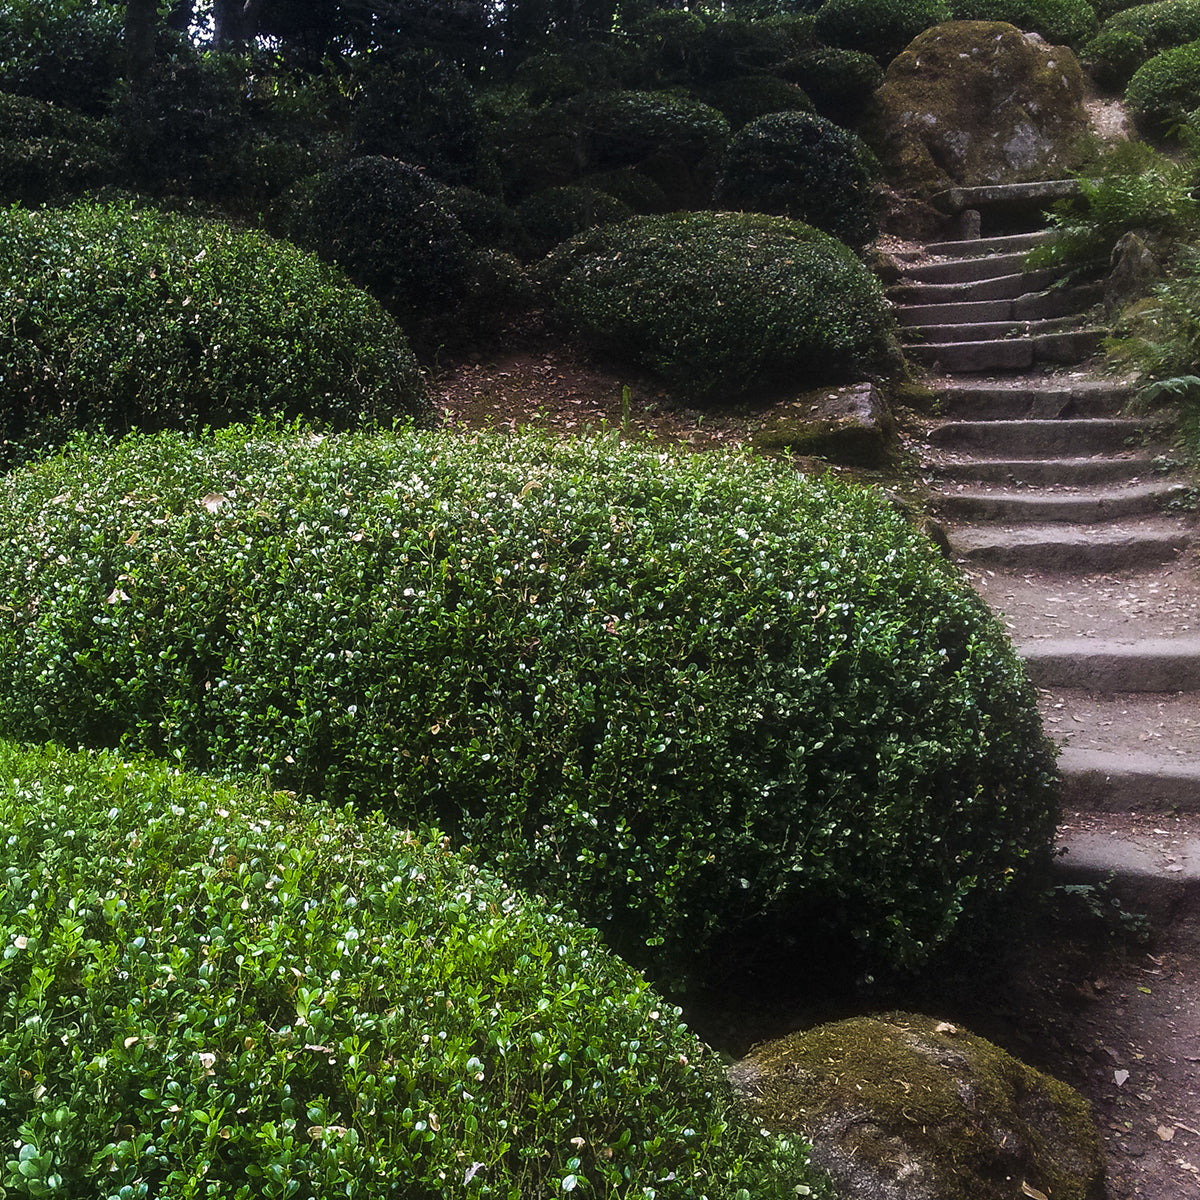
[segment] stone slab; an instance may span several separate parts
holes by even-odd
[[[1055,574],[1085,571],[1126,570],[1153,566],[1172,561],[1191,544],[1190,532],[1163,518],[1151,518],[1142,521],[1102,526],[1039,525],[1017,527],[965,526],[946,533],[951,554],[960,562],[998,568]],[[1062,672],[1046,680],[1046,686],[1074,686],[1116,690],[1176,690],[1194,685],[1186,683],[1164,685],[1159,687],[1123,686],[1115,679],[1110,683],[1088,683],[1083,677],[1072,683]]]
[[[1077,457],[1122,451],[1128,440],[1139,437],[1145,429],[1145,422],[1131,418],[1075,419],[1077,418],[1044,420],[978,421],[950,421],[930,431],[930,443],[936,447],[977,452],[989,457],[1008,455],[1020,458],[1055,457]]]
[[[1113,812],[1136,810],[1174,810],[1200,813],[1200,762],[1193,758],[1183,760],[1142,752],[1117,752],[1064,748],[1059,753],[1059,772],[1062,779],[1063,807]]]
[[[1017,648],[1035,684],[1048,688],[1075,688],[1098,692],[1179,692],[1200,690],[1200,637],[1146,639],[1129,643],[1090,638],[1051,639],[1025,643]]]

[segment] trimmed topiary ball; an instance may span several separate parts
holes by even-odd
[[[65,210],[0,209],[0,438],[9,463],[66,439],[79,430],[126,431],[225,423],[254,414],[305,415],[344,427],[366,416],[385,420],[426,411],[417,365],[403,333],[372,299],[297,247],[259,234],[239,233],[219,223],[124,206],[80,204]]]
[[[827,0],[816,13],[815,33],[827,45],[868,53],[882,65],[887,64],[924,30],[951,19],[951,9],[947,0]]]
[[[610,1198],[653,1195],[662,1200],[794,1200],[797,1185],[819,1197],[832,1195],[801,1140],[766,1136],[737,1109],[718,1058],[680,1023],[680,1014],[566,912],[523,896],[449,849],[442,838],[255,788],[215,784],[154,763],[18,748],[0,741],[0,870],[6,883],[0,905],[0,1054],[11,1067],[0,1074],[0,1185],[14,1195],[65,1195],[77,1200],[144,1195],[432,1200],[579,1194]]]
[[[629,205],[606,192],[578,186],[545,189],[527,198],[518,206],[517,215],[535,254],[544,254],[558,244],[591,228],[625,220],[634,214]]]
[[[717,85],[706,92],[706,100],[724,114],[733,130],[740,129],[751,121],[768,114],[792,111],[812,112],[813,103],[799,86],[773,75],[739,76]]]
[[[714,200],[724,209],[764,212],[802,221],[860,248],[879,232],[871,204],[873,176],[869,151],[856,135],[813,113],[775,113],[753,121],[735,135],[724,154]]]
[[[695,98],[668,91],[635,91],[600,92],[581,101],[576,107],[580,131],[588,148],[588,160],[594,169],[603,170],[638,164],[656,152],[669,151],[692,165],[721,147],[729,132],[728,122],[720,112]]]
[[[544,272],[560,312],[577,332],[603,351],[657,372],[671,385],[704,397],[727,400],[758,389],[850,377],[887,359],[891,324],[878,282],[845,245],[805,224],[754,214],[696,213],[639,218],[565,242],[549,259]]]
[[[971,929],[1047,856],[1054,827],[1053,751],[1042,735],[1033,690],[1000,625],[962,577],[885,497],[763,461],[622,447],[614,437],[562,442],[530,435],[466,440],[445,434],[311,436],[230,430],[209,438],[173,434],[88,445],[8,477],[0,533],[0,727],[23,739],[54,737],[176,756],[209,772],[259,772],[300,796],[387,810],[403,823],[436,823],[512,882],[573,906],[624,956],[671,984],[713,970],[712,947],[786,938],[799,963],[856,947],[868,968],[918,965],[961,924]],[[766,251],[804,258],[801,238],[786,247],[763,236]]]
[[[1037,33],[1052,44],[1065,44],[1077,49],[1096,32],[1098,24],[1094,7],[1086,0],[950,0],[954,20],[987,21],[1005,21],[1023,30]]]
[[[465,290],[470,268],[469,241],[454,213],[450,190],[411,166],[390,158],[371,156],[352,159],[316,177],[301,191],[289,229],[295,239],[346,271],[352,280],[375,295],[406,327],[414,327],[451,311]]]
[[[1157,55],[1139,67],[1130,80],[1125,92],[1125,104],[1130,113],[1143,128],[1152,133],[1165,134],[1172,124],[1181,123],[1190,112],[1200,107],[1200,41],[1193,41]]]
[[[858,51],[827,47],[816,47],[801,52],[788,62],[785,69],[786,77],[803,88],[820,114],[843,124],[853,123],[863,113],[883,79],[882,69],[873,57]]]
[[[1135,71],[1151,56],[1143,38],[1133,31],[1105,28],[1087,43],[1081,53],[1081,61],[1099,86],[1114,91],[1123,91]]]

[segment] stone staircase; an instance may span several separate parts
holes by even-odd
[[[952,554],[1007,625],[1040,693],[1048,732],[1060,742],[1064,803],[1062,871],[1071,880],[1114,879],[1129,901],[1163,913],[1200,894],[1200,581],[1192,564],[1188,482],[1162,467],[1164,428],[1125,414],[1129,392],[1119,384],[1090,378],[1080,365],[1097,351],[1105,331],[1087,317],[1100,298],[1100,285],[1067,285],[1054,270],[1023,271],[1025,254],[1050,234],[1038,230],[942,242],[900,258],[903,273],[891,290],[909,359],[927,369],[941,406],[923,449],[927,476]]]

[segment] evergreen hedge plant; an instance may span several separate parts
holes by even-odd
[[[718,1059],[680,1024],[678,1013],[564,912],[530,901],[448,849],[443,839],[256,788],[214,784],[153,763],[20,748],[0,741],[0,874],[0,1188],[6,1196],[69,1196],[73,1200],[179,1197],[440,1200],[448,1198],[523,1200],[569,1194],[633,1200],[793,1200],[796,1184],[829,1195],[801,1146],[763,1135],[736,1110]]]
[[[148,751],[216,772],[259,773],[300,796],[387,810],[399,820],[436,823],[511,881],[575,906],[612,946],[668,983],[703,974],[712,943],[772,923],[801,948],[858,945],[869,964],[915,966],[950,936],[963,912],[975,919],[1047,852],[1054,825],[1051,748],[1042,736],[1032,689],[1001,628],[966,581],[881,496],[764,462],[627,449],[609,437],[562,444],[530,435],[466,440],[430,433],[327,436],[229,430],[210,437],[137,436],[109,448],[94,441],[7,477],[0,512],[0,726],[16,735]]]
[[[220,223],[123,205],[78,204],[63,210],[0,209],[0,459],[12,461],[64,440],[79,428],[121,433],[130,430],[224,423],[254,414],[305,415],[344,427],[365,415],[384,420],[423,413],[426,404],[414,357],[403,334],[371,298],[297,248],[258,234],[237,232]]]
[[[565,243],[549,257],[543,272],[560,311],[574,329],[603,352],[653,370],[670,384],[704,398],[733,398],[750,391],[783,384],[811,386],[820,379],[858,378],[864,369],[879,368],[887,361],[891,325],[878,282],[845,245],[808,225],[762,214],[689,213],[636,219],[581,235]]]

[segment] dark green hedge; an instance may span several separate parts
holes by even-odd
[[[524,1200],[563,1194],[672,1200],[791,1200],[796,1182],[828,1195],[800,1146],[764,1136],[736,1111],[717,1058],[679,1023],[679,1013],[564,913],[527,900],[446,848],[444,841],[292,798],[214,784],[156,765],[53,751],[23,751],[0,741],[0,866],[5,886],[0,895],[0,1189],[10,1196],[68,1196],[73,1200],[200,1196],[435,1200],[472,1197]]]
[[[872,202],[872,187],[876,173],[870,152],[855,134],[812,112],[776,112],[751,121],[732,138],[723,157],[714,201],[724,209],[764,212],[807,223],[859,249],[879,233]]]
[[[45,101],[0,92],[0,205],[15,203],[34,205],[68,199],[112,181],[117,173],[112,129],[104,123]]]
[[[583,235],[564,244],[550,258],[544,272],[560,310],[575,330],[606,353],[654,370],[672,385],[705,397],[733,398],[752,390],[784,384],[811,386],[820,378],[858,377],[864,369],[880,366],[887,357],[890,325],[879,284],[845,245],[805,224],[757,214],[693,213],[639,218]]]
[[[512,881],[573,905],[619,950],[666,981],[703,972],[710,941],[772,920],[800,942],[857,944],[875,964],[917,964],[948,937],[963,911],[976,916],[1046,851],[1053,828],[1052,759],[1022,667],[977,594],[885,499],[865,490],[805,479],[769,463],[621,448],[612,438],[562,444],[529,436],[469,441],[438,434],[293,436],[231,431],[210,438],[133,437],[108,450],[94,444],[9,476],[0,510],[0,726],[19,736],[141,748],[209,770],[264,773],[277,787],[439,824]]]
[[[366,415],[385,420],[424,412],[425,402],[417,365],[403,334],[369,296],[290,244],[207,221],[126,206],[79,204],[64,210],[0,209],[0,456],[10,461],[62,441],[77,429],[128,430],[225,423],[254,414],[299,414],[344,426]]]
[[[1130,113],[1145,130],[1154,134],[1166,134],[1174,124],[1181,123],[1189,113],[1200,107],[1200,39],[1157,54],[1135,71],[1125,91],[1125,104]]]
[[[816,14],[815,30],[817,37],[830,46],[859,51],[870,55],[885,66],[897,55],[922,31],[952,18],[948,0],[826,0]]]

